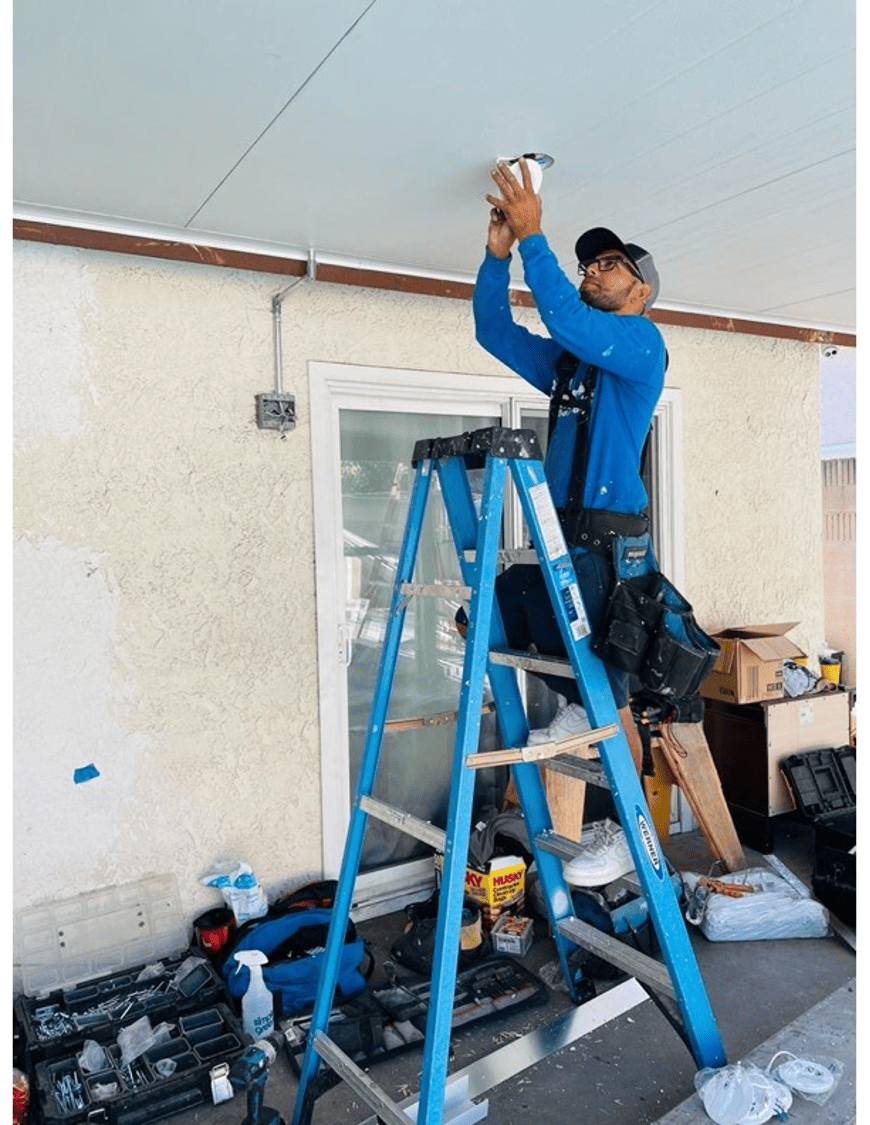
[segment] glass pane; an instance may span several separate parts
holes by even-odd
[[[351,650],[348,678],[349,786],[354,793],[363,749],[414,472],[410,463],[415,443],[422,438],[455,434],[500,423],[499,418],[345,410],[340,411],[342,508],[346,583],[346,617]],[[460,602],[420,597],[409,600],[388,719],[411,719],[453,712],[457,709],[464,649],[453,619]],[[375,797],[444,828],[446,822],[455,723],[447,720],[384,734]],[[460,581],[459,567],[436,477],[432,485],[418,553],[415,582]],[[370,817],[361,867],[362,871],[430,854],[432,850]],[[494,743],[494,719],[485,716],[482,746]],[[480,792],[496,782],[483,776],[478,782],[478,801],[486,797]],[[479,494],[483,473],[472,474],[472,490]]]

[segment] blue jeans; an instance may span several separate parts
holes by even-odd
[[[567,654],[540,568],[536,565],[515,564],[496,577],[495,588],[509,646],[522,651],[534,643],[540,654],[565,658]],[[612,564],[603,556],[582,549],[571,554],[589,624],[594,635],[603,622],[607,601],[613,585]],[[604,664],[617,708],[627,706],[629,699],[629,673]],[[576,680],[542,674],[541,679],[554,691],[566,697],[569,702],[582,703]]]

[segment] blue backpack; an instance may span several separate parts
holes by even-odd
[[[249,968],[235,960],[234,953],[243,950],[258,949],[270,959],[262,969],[264,982],[275,998],[275,1017],[289,1017],[303,1013],[313,1005],[323,964],[326,941],[332,914],[332,908],[312,908],[292,911],[257,922],[249,927],[224,962],[221,970],[230,996],[240,1000],[247,990],[250,978]],[[337,986],[343,997],[348,998],[364,989],[367,983],[360,969],[367,954],[363,941],[357,934],[353,922],[349,919],[340,959]]]

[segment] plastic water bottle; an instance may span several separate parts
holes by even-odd
[[[235,952],[234,956],[237,961],[249,968],[250,978],[249,986],[242,999],[242,1022],[244,1031],[255,1041],[269,1034],[274,1028],[274,1007],[273,996],[265,984],[262,973],[262,966],[268,963],[268,958],[263,952],[254,949]]]

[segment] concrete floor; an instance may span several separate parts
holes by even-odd
[[[450,1075],[470,1066],[480,1086],[481,1060],[503,1064],[509,1076],[474,1097],[476,1103],[488,1098],[488,1120],[504,1125],[564,1125],[568,1122],[649,1125],[672,1113],[674,1125],[709,1121],[694,1093],[695,1062],[680,1037],[648,997],[611,1019],[580,1033],[573,1026],[608,1002],[608,992],[636,988],[634,983],[599,986],[601,997],[577,1008],[559,987],[553,988],[546,1004],[454,1033]],[[791,1117],[797,1125],[850,1125],[854,1118],[855,1062],[855,949],[836,933],[824,938],[711,943],[694,926],[688,930],[728,1059],[733,1062],[762,1049],[767,1040],[787,1050],[795,1020],[794,1041],[800,1047],[799,1026],[811,1025],[821,1042],[835,1044],[846,1070],[836,1102],[823,1111],[808,1101],[793,1106]],[[774,855],[809,888],[813,861],[812,827],[788,816],[777,821]],[[372,1064],[369,1075],[391,1097],[400,1102],[418,1089],[422,1051],[415,1050]],[[343,1083],[322,1095],[314,1106],[313,1125],[356,1125],[372,1118],[370,1112]],[[714,861],[704,838],[697,832],[672,837],[663,849],[676,870],[709,874]],[[270,1069],[264,1101],[290,1123],[298,1084],[286,1059],[280,1057]],[[237,1095],[231,1102],[187,1111],[171,1119],[179,1125],[239,1125],[245,1115],[244,1100]],[[403,931],[403,913],[360,924],[360,930],[376,948],[376,984],[391,943]],[[535,943],[522,962],[537,974],[554,960],[554,945],[538,923]],[[524,1068],[505,1055],[521,1056],[525,1047],[544,1040],[562,1044]],[[749,866],[765,865],[766,858],[746,848]],[[560,1039],[554,1033],[560,1020],[569,1026]]]

